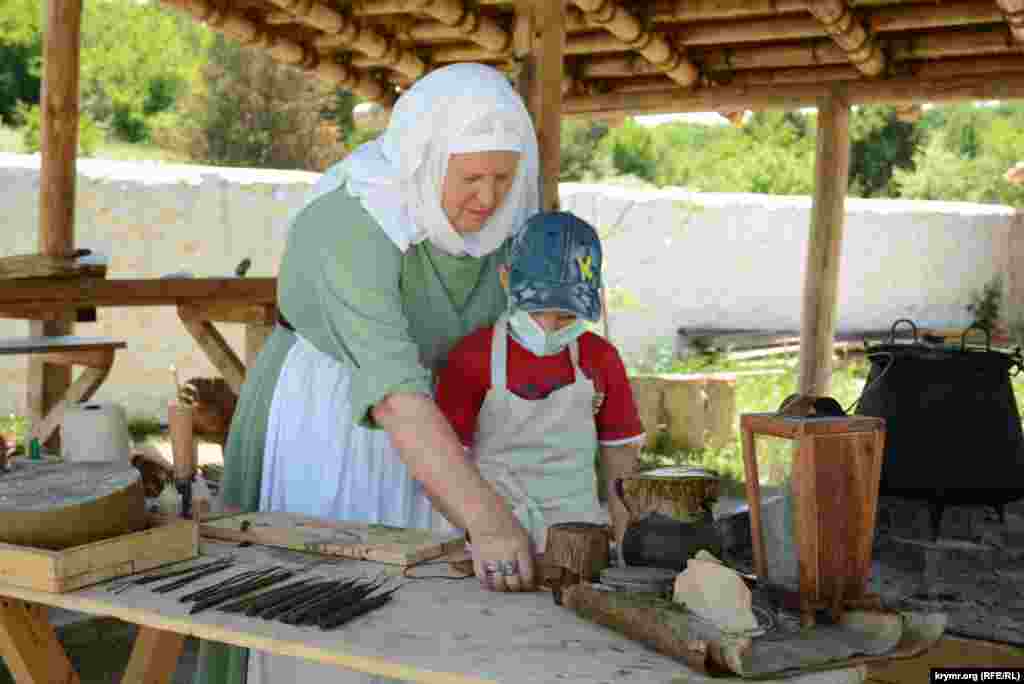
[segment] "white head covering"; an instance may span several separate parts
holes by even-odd
[[[480,64],[455,64],[430,73],[398,98],[384,134],[358,148],[334,169],[329,170],[314,192],[318,194],[347,181],[349,192],[356,196],[401,251],[425,239],[449,254],[483,256],[494,251],[539,209],[538,153],[535,130],[524,103],[499,71]],[[521,153],[512,187],[497,211],[491,215],[478,233],[461,234],[454,230],[440,203],[449,155],[482,151],[513,151]]]

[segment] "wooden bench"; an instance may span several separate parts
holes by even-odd
[[[127,347],[125,341],[100,337],[55,336],[41,337],[0,338],[0,355],[39,354],[44,356],[44,362],[64,366],[80,365],[85,367],[84,371],[68,388],[61,398],[40,421],[34,425],[28,439],[38,438],[40,443],[46,443],[61,424],[67,406],[90,399],[109,374],[116,350]]]

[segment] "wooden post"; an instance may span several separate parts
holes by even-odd
[[[565,8],[563,3],[543,0],[521,0],[517,5],[517,19],[514,41],[515,54],[522,62],[518,87],[533,118],[538,138],[540,160],[541,206],[543,210],[556,210],[558,206],[558,178],[560,170],[560,132],[565,43]]]
[[[801,337],[799,391],[803,394],[827,394],[830,383],[832,347],[835,326],[840,254],[844,220],[849,164],[849,104],[834,93],[818,100],[816,165],[811,227],[806,260]]]
[[[80,30],[82,9],[82,0],[49,0],[44,5],[46,13],[43,52],[43,75],[41,95],[41,148],[39,232],[38,244],[41,252],[49,256],[65,256],[74,249],[75,166],[78,138]],[[29,361],[27,408],[30,419],[34,422],[42,419],[70,386],[71,370],[69,366],[53,366],[39,359]],[[30,323],[30,335],[63,335],[72,333],[72,323],[64,321],[39,321]],[[47,443],[52,450],[59,447],[58,437]]]

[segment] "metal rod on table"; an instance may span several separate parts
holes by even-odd
[[[367,613],[380,607],[392,599],[393,595],[401,586],[401,585],[384,593],[363,600],[359,603],[342,610],[335,614],[326,616],[317,622],[318,626],[323,630],[334,629],[350,621],[355,618]]]
[[[244,594],[284,581],[294,576],[295,571],[284,571],[276,575],[269,575],[237,587],[231,587],[219,593],[197,602],[188,612],[192,615]]]

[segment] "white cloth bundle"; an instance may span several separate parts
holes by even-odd
[[[129,462],[131,457],[131,440],[125,410],[120,404],[87,402],[70,405],[65,412],[61,427],[61,450],[63,459],[67,462],[106,461],[120,461]]]

